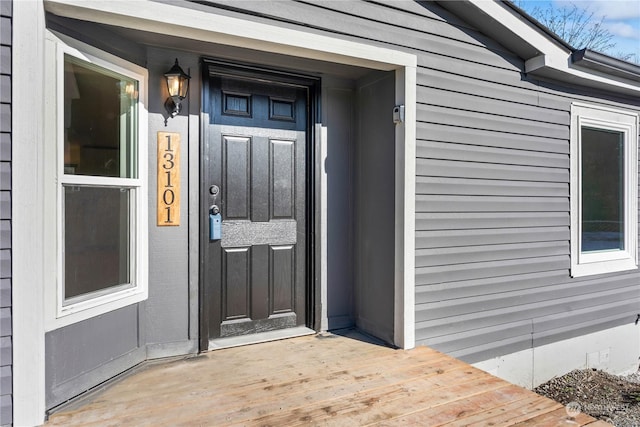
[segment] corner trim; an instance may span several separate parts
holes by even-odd
[[[415,167],[416,161],[416,127],[417,71],[416,67],[406,67],[396,70],[396,105],[405,105],[405,119],[403,123],[396,124],[395,185],[395,269],[394,316],[394,345],[404,349],[409,349],[415,346]]]
[[[43,3],[35,1],[13,1],[13,52],[30,52],[26,55],[14,54],[12,60],[12,93],[21,94],[19,101],[12,104],[12,158],[13,162],[12,175],[13,190],[12,195],[12,243],[13,354],[13,424],[17,426],[39,425],[44,422],[45,410],[45,345],[44,322],[44,282],[45,272],[43,236],[45,232],[44,223],[41,212],[44,193],[43,180],[44,156],[43,152],[44,80],[44,32],[45,24]]]

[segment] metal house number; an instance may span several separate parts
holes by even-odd
[[[157,141],[158,148],[157,167],[157,226],[176,226],[180,225],[180,134],[173,132],[158,132]]]

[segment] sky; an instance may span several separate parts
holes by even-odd
[[[560,8],[564,5],[571,7],[572,3],[582,8],[587,8],[595,13],[593,18],[598,20],[604,15],[604,24],[610,33],[614,35],[613,41],[617,44],[612,52],[603,52],[612,55],[614,55],[619,52],[627,54],[636,54],[635,59],[631,62],[640,62],[640,0],[526,0],[517,2],[526,12],[537,5],[546,8],[549,3]],[[573,46],[576,48],[581,48],[584,46]]]

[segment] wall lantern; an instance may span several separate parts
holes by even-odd
[[[167,81],[167,85],[169,94],[170,95],[165,102],[165,107],[171,118],[174,117],[180,113],[181,109],[181,103],[185,98],[188,92],[190,76],[184,72],[178,63],[178,59],[176,58],[175,63],[171,69],[164,74]]]

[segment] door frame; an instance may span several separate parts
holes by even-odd
[[[314,124],[320,122],[320,78],[293,72],[263,67],[259,65],[227,61],[203,57],[201,63],[202,78],[200,104],[199,178],[198,186],[199,196],[199,248],[198,311],[199,351],[209,351],[210,333],[209,326],[210,290],[205,282],[206,274],[206,247],[209,243],[203,231],[209,227],[207,215],[209,200],[205,195],[209,184],[204,182],[206,162],[208,156],[205,138],[205,129],[209,124],[205,111],[205,105],[209,102],[210,90],[209,78],[211,74],[260,81],[261,83],[290,85],[307,88],[308,92],[307,107],[305,175],[306,179],[305,192],[305,219],[306,224],[305,271],[306,304],[305,321],[306,326],[317,331],[320,326],[321,311],[320,306],[320,275],[316,274],[320,261],[320,241],[314,237],[320,234],[320,217],[318,209],[319,181],[319,146],[314,130]]]

